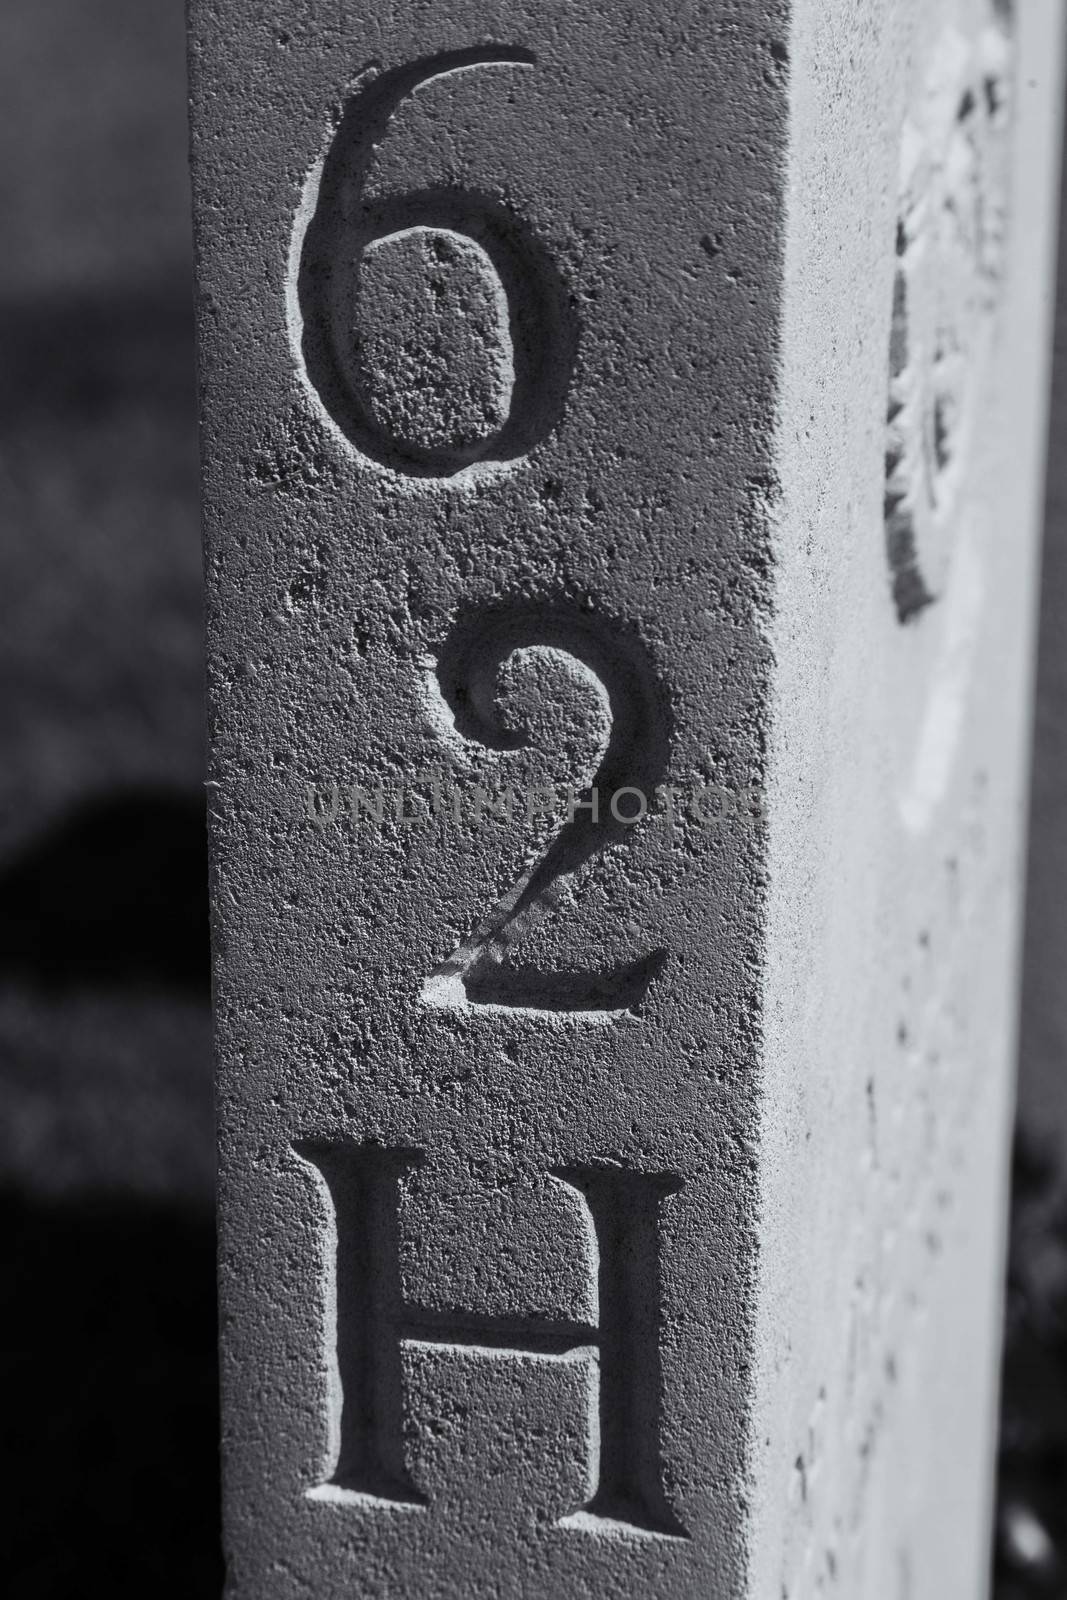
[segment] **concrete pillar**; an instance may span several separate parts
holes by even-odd
[[[325,0],[228,7],[192,0],[192,47],[209,607],[227,1557],[234,1596],[739,1596],[970,1597],[983,1587],[991,1439],[1059,46],[1056,0],[753,1],[667,8],[399,0],[370,14]]]

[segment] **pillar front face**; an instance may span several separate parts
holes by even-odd
[[[768,556],[786,117],[786,18],[778,5],[673,10],[397,5],[365,14],[328,4],[193,9],[194,116],[205,406],[219,1048],[227,1537],[234,1593],[456,1596],[739,1593],[754,1276],[756,1065],[758,1059]]]
[[[209,620],[227,1557],[234,1596],[761,1596],[803,1582],[804,1515],[788,1502],[796,1395],[837,1380],[850,1357],[814,1327],[810,1284],[825,1281],[819,1203],[892,1216],[819,1125],[815,1165],[788,1137],[790,1095],[821,1034],[830,1078],[883,1004],[884,984],[852,960],[887,925],[904,941],[913,911],[874,885],[848,910],[819,844],[849,783],[873,809],[842,832],[844,862],[874,849],[878,761],[898,763],[898,830],[922,832],[961,805],[908,722],[908,696],[936,700],[955,513],[995,356],[1013,158],[1004,125],[1015,19],[992,9],[963,55],[932,39],[901,0],[851,48],[848,22],[771,2],[659,8],[392,4],[367,15],[327,2],[219,7],[193,0],[191,22]],[[824,627],[827,599],[845,609],[852,591],[801,570],[796,531],[828,569],[843,524],[860,555],[888,702],[820,747],[811,703],[870,666],[863,638]],[[931,72],[972,74],[982,104],[925,136],[932,154],[910,155],[907,94]],[[865,287],[849,312],[869,357],[830,359],[843,321],[830,302],[843,239]],[[1003,631],[972,646],[1016,665],[997,717],[1020,710],[1027,571]],[[819,167],[847,178],[850,204],[817,227]],[[1003,1016],[1005,931],[981,971]],[[929,259],[941,252],[964,287],[946,306]],[[1002,874],[1013,837],[1008,816],[994,826],[990,872]],[[830,94],[819,74],[846,52],[853,76]],[[815,437],[828,495],[823,511],[802,437]],[[1035,421],[1033,359],[1012,376]],[[852,431],[849,479],[835,445],[843,412]],[[810,757],[837,789],[810,801]],[[982,1512],[966,1508],[959,1538],[977,1546]],[[852,1593],[894,1593],[873,1570]],[[1003,1104],[982,1125],[998,1150]],[[1022,762],[1015,746],[1001,757],[1011,786]],[[961,994],[980,969],[963,948]],[[799,1340],[804,1376],[782,1377]],[[820,911],[804,950],[803,905]],[[977,1229],[990,1248],[995,1203]]]

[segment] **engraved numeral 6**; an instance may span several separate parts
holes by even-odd
[[[526,455],[561,416],[575,354],[577,331],[569,296],[543,244],[532,230],[495,196],[446,184],[391,195],[367,195],[368,174],[400,104],[431,80],[477,68],[531,69],[536,59],[528,50],[492,46],[440,54],[379,73],[365,81],[343,107],[338,129],[306,192],[298,234],[294,338],[307,380],[330,418],[354,449],[391,470],[413,477],[449,478],[476,463],[505,462]],[[312,209],[301,241],[304,213]]]

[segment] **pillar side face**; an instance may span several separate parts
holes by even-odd
[[[209,621],[227,1557],[234,1595],[742,1594],[755,1272],[756,1130],[769,661],[766,643],[787,98],[785,9],[776,4],[649,9],[395,5],[367,17],[323,3],[222,9],[194,2],[191,21]]]
[[[793,133],[782,350],[781,413],[799,424],[782,449],[774,646],[776,707],[771,745],[765,1088],[761,1141],[762,1266],[756,1386],[753,1594],[888,1597],[982,1596],[988,1588],[1006,1176],[1015,1057],[1016,964],[1052,277],[1063,14],[1059,4],[922,3],[862,16],[851,5],[798,5],[792,26]]]

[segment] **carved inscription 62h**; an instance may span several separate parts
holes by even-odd
[[[381,192],[372,179],[376,154],[405,102],[433,80],[468,71],[529,72],[537,63],[529,50],[494,46],[454,51],[365,75],[339,115],[333,140],[309,183],[295,235],[290,325],[306,381],[337,431],[364,463],[411,480],[422,504],[449,491],[443,482],[479,464],[518,460],[544,439],[561,417],[577,346],[577,325],[567,290],[536,232],[497,196],[454,184]],[[591,1315],[490,1315],[421,1304],[403,1289],[398,1205],[424,1152],[377,1140],[372,1130],[358,1141],[309,1139],[295,1147],[318,1171],[331,1202],[335,1246],[327,1295],[326,1353],[330,1366],[329,1463],[313,1497],[416,1507],[432,1499],[404,1442],[409,1401],[404,1363],[412,1348],[502,1355],[522,1365],[563,1360],[588,1374],[588,1494],[562,1520],[562,1526],[685,1539],[662,1450],[660,1228],[668,1198],[683,1188],[677,1173],[632,1169],[610,1151],[547,1171],[579,1206],[594,1265]],[[432,1005],[596,1013],[634,1011],[666,963],[667,953],[637,932],[617,960],[586,958],[571,972],[522,957],[539,925],[579,892],[602,850],[623,845],[636,818],[618,810],[620,795],[645,803],[666,773],[671,732],[670,699],[635,628],[592,605],[543,591],[459,607],[437,653],[434,683],[457,739],[488,754],[545,742],[561,697],[578,702],[582,737],[563,745],[567,756],[599,745],[566,820],[514,883],[506,884],[459,944],[424,979],[423,1000]]]

